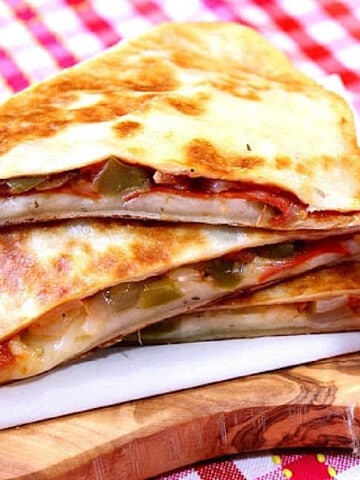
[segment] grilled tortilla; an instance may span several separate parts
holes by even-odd
[[[157,26],[135,39],[124,41],[99,56],[63,72],[16,95],[0,106],[0,224],[88,216],[124,217],[173,221],[189,221],[282,229],[334,229],[360,225],[360,159],[352,113],[342,98],[326,90],[296,69],[282,53],[251,29],[234,23],[168,23]]]
[[[142,343],[146,344],[175,343],[243,337],[253,337],[271,335],[286,335],[350,331],[360,330],[360,264],[359,260],[339,265],[324,267],[254,292],[239,295],[229,300],[221,300],[210,306],[154,324],[125,339],[126,343]]]
[[[219,257],[244,248],[281,241],[283,235],[223,226],[210,226],[175,224],[131,224],[115,221],[83,219],[43,224],[3,228],[0,232],[0,365],[15,365],[14,359],[22,359],[19,376],[31,370],[37,361],[36,368],[46,369],[60,361],[64,360],[121,334],[122,329],[127,332],[145,325],[150,320],[143,314],[133,321],[131,317],[121,320],[119,325],[103,322],[103,313],[95,317],[101,319],[99,331],[95,337],[91,333],[92,324],[82,313],[77,314],[78,322],[68,335],[75,344],[79,341],[76,349],[68,350],[66,338],[59,338],[51,344],[52,363],[43,363],[41,341],[27,352],[15,340],[36,323],[41,324],[46,321],[51,331],[61,329],[63,325],[68,325],[69,312],[77,311],[82,300],[114,287],[131,282],[140,282],[182,266]],[[183,293],[166,281],[156,295],[162,297],[156,301],[164,306],[155,319],[162,318],[202,304],[206,299],[197,297],[187,304],[182,303]],[[179,300],[176,308],[170,309],[165,299],[174,297]],[[120,304],[124,292],[118,291],[116,305]],[[114,304],[110,295],[110,307]],[[10,341],[13,348],[8,347]]]
[[[33,229],[25,229],[22,238],[10,233],[5,243],[4,236],[0,236],[0,245],[15,245],[0,258],[7,257],[6,270],[10,275],[4,275],[1,302],[8,314],[1,327],[0,358],[0,383],[37,374],[91,350],[98,346],[111,344],[146,326],[194,309],[241,291],[249,291],[324,265],[347,261],[360,256],[360,235],[324,240],[297,240],[278,243],[283,236],[223,227],[179,227],[113,226],[105,229],[101,222],[76,224],[69,222],[66,227],[55,226],[33,233]]]

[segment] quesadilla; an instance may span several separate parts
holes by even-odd
[[[168,23],[157,26],[137,38],[124,41],[100,55],[33,86],[9,99],[0,106],[0,225],[86,216],[119,217],[238,225],[282,230],[305,229],[334,230],[360,226],[360,158],[352,113],[343,99],[322,87],[295,68],[282,53],[251,29],[234,23]]]
[[[157,344],[202,341],[244,337],[254,337],[272,335],[288,335],[312,333],[322,333],[360,330],[360,260],[322,268],[256,291],[238,295],[230,299],[221,300],[192,312],[174,317],[147,327],[140,331],[127,337],[125,343]]]
[[[112,288],[132,282],[140,282],[184,265],[219,257],[244,248],[281,241],[284,235],[226,227],[175,224],[123,223],[113,221],[84,219],[35,225],[27,225],[1,229],[0,234],[0,364],[2,368],[6,365],[17,370],[17,376],[25,376],[33,369],[41,370],[49,368],[58,362],[77,355],[120,334],[122,329],[129,334],[133,327],[140,328],[149,321],[143,311],[136,321],[131,318],[122,318],[119,324],[104,320],[104,314],[108,314],[106,305],[120,310],[120,302],[132,295],[130,290],[118,291],[114,301]],[[162,308],[155,310],[155,320],[178,313],[192,306],[201,305],[206,299],[196,297],[189,305],[182,304],[182,293],[168,281],[152,295],[162,296],[157,301]],[[101,312],[96,311],[97,330],[93,333],[91,319],[83,312],[82,301],[104,291],[110,288],[109,299],[105,293]],[[40,342],[31,340],[28,350],[20,340],[35,323],[39,332],[44,322],[47,326],[44,336],[51,339],[51,351],[44,353]],[[166,299],[174,299],[178,302],[170,308]],[[61,335],[54,338],[53,331],[60,331]],[[89,309],[92,311],[95,300],[91,300]],[[49,355],[51,359],[45,361],[43,355]]]
[[[282,243],[283,235],[229,227],[182,225],[165,226],[125,225],[86,220],[81,223],[72,221],[59,225],[25,227],[0,234],[0,265],[3,271],[0,293],[0,383],[37,374],[92,350],[98,346],[109,345],[146,326],[242,291],[254,289],[323,265],[347,261],[360,256],[360,234],[325,240],[288,240]]]

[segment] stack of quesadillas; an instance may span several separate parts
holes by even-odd
[[[360,157],[352,113],[344,101],[295,69],[281,53],[251,29],[232,23],[163,24],[135,39],[124,41],[99,56],[63,72],[16,95],[0,106],[0,382],[31,376],[104,345],[115,342],[152,324],[172,331],[175,324],[190,324],[189,339],[212,338],[208,331],[215,330],[214,338],[275,332],[312,331],[343,329],[343,323],[331,324],[332,314],[351,318],[351,328],[356,328],[360,247]],[[208,333],[193,334],[199,319]],[[159,341],[179,341],[177,336]]]

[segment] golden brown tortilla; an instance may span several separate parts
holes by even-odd
[[[265,243],[275,243],[282,240],[282,235],[253,230],[202,225],[166,224],[142,224],[100,220],[85,220],[71,221],[2,229],[0,235],[0,339],[5,338],[36,320],[39,316],[62,304],[89,296],[105,288],[124,282],[138,281],[164,272],[181,265],[223,255],[231,251]]]
[[[0,195],[2,207],[0,222],[10,223],[34,220],[84,216],[118,216],[269,227],[274,229],[303,228],[331,229],[358,225],[360,206],[360,158],[352,113],[343,99],[323,88],[295,68],[284,55],[253,30],[235,23],[166,23],[155,27],[135,39],[124,41],[93,59],[67,70],[14,96],[0,107],[0,178],[6,194],[7,181],[37,176],[53,181],[53,174],[65,172],[75,174],[78,169],[101,162],[113,155],[129,166],[143,167],[149,175],[150,186],[132,196],[123,191],[111,198],[74,192],[74,187],[62,189],[37,186],[23,194]]]

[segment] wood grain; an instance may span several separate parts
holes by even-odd
[[[144,479],[186,465],[227,454],[252,452],[274,448],[301,447],[337,447],[358,451],[360,435],[360,353],[266,374],[257,375],[142,400],[11,429],[0,432],[0,479],[70,479],[75,480]]]

